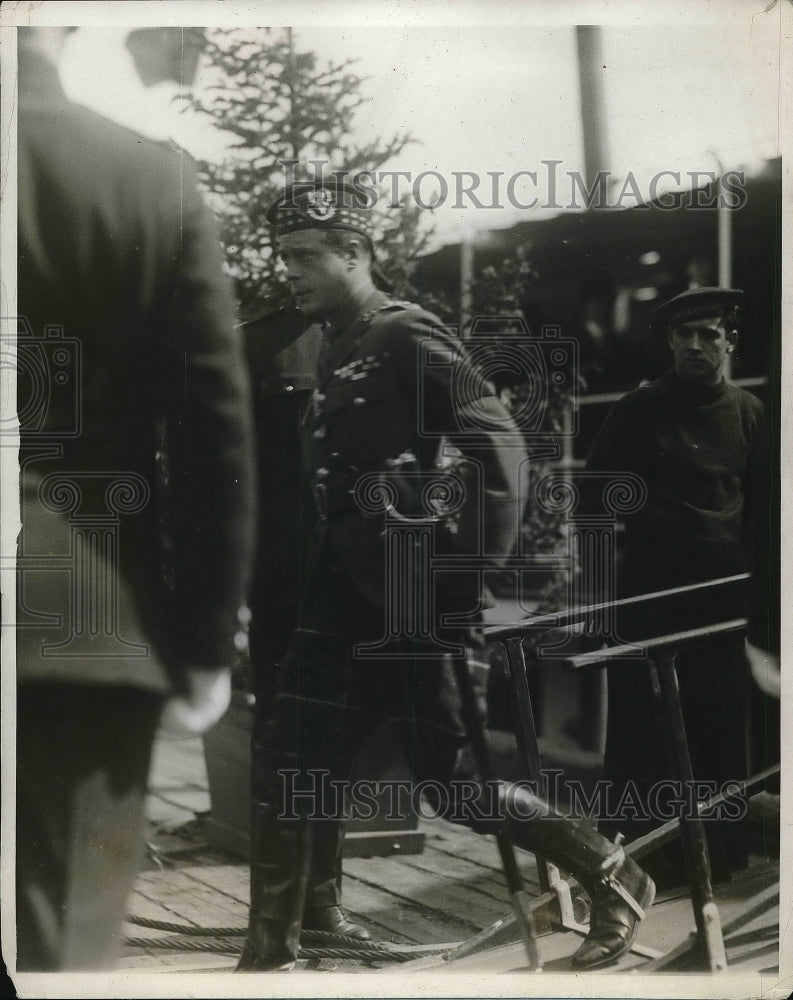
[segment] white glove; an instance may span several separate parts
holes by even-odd
[[[185,692],[171,697],[165,703],[160,722],[162,735],[178,738],[187,738],[200,736],[217,723],[229,707],[231,696],[231,670],[228,666],[214,669],[186,668],[184,678]]]
[[[781,675],[779,658],[747,642],[746,649],[753,679],[763,693],[772,698],[781,699]]]

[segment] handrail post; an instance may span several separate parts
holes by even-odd
[[[519,749],[530,781],[535,782],[539,793],[542,780],[542,773],[537,732],[528,683],[526,656],[522,638],[508,638],[506,642],[507,664],[513,691],[515,695],[514,716],[514,726]],[[540,856],[536,857],[539,885],[542,892],[546,892],[558,875],[556,869]]]
[[[694,802],[694,815],[687,815],[685,806],[680,817],[680,830],[700,948],[711,972],[724,971],[727,967],[726,953],[723,939],[719,912],[713,896],[709,857],[703,822]],[[674,649],[661,649],[654,653],[654,659],[648,661],[652,683],[663,713],[663,728],[669,754],[677,777],[689,788],[693,788],[694,779],[679,692]]]

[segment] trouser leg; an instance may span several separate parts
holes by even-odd
[[[694,778],[702,783],[699,789],[680,789],[668,760],[663,721],[659,716],[647,669],[637,664],[609,664],[608,725],[603,777],[608,781],[608,815],[600,821],[600,829],[607,837],[622,832],[630,842],[679,814],[681,797],[686,802],[694,795],[701,800],[722,789],[725,784],[740,782],[746,775],[746,693],[747,671],[742,643],[722,640],[678,656],[677,674]],[[718,818],[704,819],[714,883],[729,880],[731,871],[746,866],[748,855],[747,826],[741,801],[734,799]],[[680,841],[674,841],[649,854],[644,864],[662,890],[688,881]]]
[[[281,670],[273,720],[258,729],[262,741],[253,771],[256,833],[252,841],[251,904],[248,934],[239,969],[277,968],[295,960],[306,903],[338,899],[342,829],[342,805],[324,792],[326,779],[346,779],[356,752],[365,735],[366,725],[348,705],[351,680],[351,652],[349,638],[309,628],[299,629]]]
[[[342,858],[344,841],[344,821],[328,819],[312,821],[312,837],[313,845],[312,868],[308,889],[307,910],[341,905]]]
[[[17,968],[26,971],[98,970],[111,968],[118,957],[128,898],[142,862],[146,788],[152,743],[162,704],[161,696],[132,688],[65,684],[33,683],[20,686],[17,708]]]
[[[267,933],[268,903],[264,889],[272,880],[272,873],[268,870],[275,844],[286,841],[276,831],[278,809],[274,800],[277,789],[275,755],[278,751],[274,732],[277,725],[276,710],[279,672],[290,647],[296,626],[297,605],[283,605],[277,613],[269,609],[273,599],[268,604],[254,603],[254,615],[250,635],[250,645],[255,703],[251,751],[251,834],[250,855],[251,881],[251,921],[255,926],[251,941],[272,937],[272,932]],[[306,908],[338,906],[340,902],[343,826],[339,820],[313,821],[305,836],[311,844],[304,844],[301,837],[295,836],[290,862],[301,872],[297,885],[302,885],[305,868],[305,887],[294,895],[293,904],[304,890]],[[287,931],[288,942],[281,950],[293,960],[297,953],[297,939]],[[294,912],[283,914],[287,923],[300,922],[300,914],[296,907]],[[244,966],[253,968],[254,954],[249,946]]]
[[[304,815],[288,821],[281,817],[275,804],[260,802],[255,805],[252,818],[250,884],[251,897],[248,928],[245,945],[237,966],[237,971],[263,971],[289,968],[297,959],[300,935],[311,861],[311,838],[309,825]]]
[[[345,823],[341,818],[311,819],[308,833],[311,844],[310,864],[307,857],[298,863],[308,867],[304,920],[306,927],[366,939],[370,936],[364,928],[349,921],[341,909],[342,861],[344,843]],[[250,853],[252,898],[254,894],[253,886],[261,881],[260,863],[266,863],[271,850],[270,839],[266,831],[273,806],[272,756],[275,751],[271,741],[266,737],[266,725],[255,724],[254,729],[251,776],[252,780],[251,825],[252,831]]]

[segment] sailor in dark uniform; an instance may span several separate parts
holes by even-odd
[[[643,477],[648,499],[640,511],[626,519],[624,553],[617,584],[622,596],[658,591],[747,572],[748,542],[754,518],[750,484],[756,481],[763,415],[760,400],[725,379],[725,366],[737,343],[742,291],[702,287],[682,293],[659,308],[655,324],[673,352],[673,368],[662,377],[625,395],[615,406],[594,441],[587,468],[599,472],[631,472]],[[727,637],[677,657],[678,677],[695,779],[714,782],[717,789],[746,777],[746,709],[748,673],[742,638]],[[601,826],[607,833],[619,828],[631,839],[661,824],[652,811],[670,815],[665,805],[652,809],[660,783],[669,778],[663,732],[657,723],[649,676],[630,663],[609,665],[608,719],[604,777],[613,783],[615,802],[631,781],[636,790],[632,817],[613,817]],[[733,818],[706,823],[714,880],[724,880],[749,860],[746,823]],[[686,880],[678,843],[647,860],[647,868],[665,889]],[[700,600],[699,608],[689,607],[692,629],[708,611]]]
[[[521,434],[461,342],[442,327],[437,318],[414,305],[393,300],[374,286],[370,210],[351,187],[305,184],[289,189],[268,212],[299,310],[325,327],[312,408],[306,419],[305,454],[320,522],[312,543],[308,575],[295,637],[278,674],[269,812],[264,801],[255,816],[249,930],[239,970],[288,969],[295,961],[312,867],[315,833],[334,806],[332,781],[348,779],[357,752],[379,721],[388,720],[416,779],[432,790],[448,786],[466,736],[452,661],[480,643],[478,565],[496,565],[511,549],[520,526],[525,455]],[[577,876],[593,898],[592,931],[573,959],[578,968],[607,964],[625,951],[654,892],[650,879],[613,844],[553,813],[546,803],[522,789],[520,840]],[[426,552],[458,558],[464,571],[430,572]]]

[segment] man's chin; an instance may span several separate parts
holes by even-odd
[[[709,365],[693,363],[682,366],[677,372],[678,375],[683,381],[698,384],[709,384],[718,380],[717,375]]]

